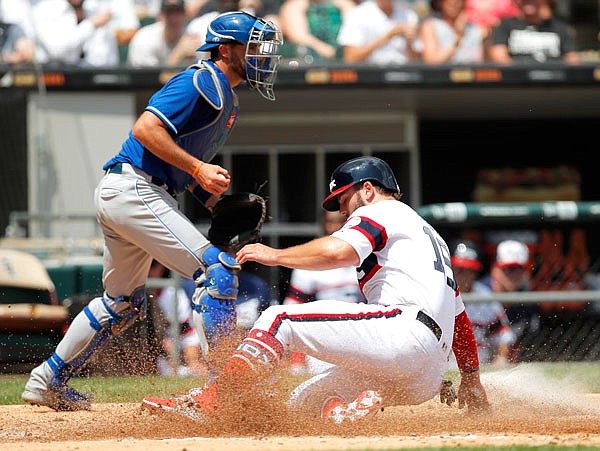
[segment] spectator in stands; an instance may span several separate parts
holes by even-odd
[[[311,60],[307,62],[336,59],[341,60],[343,56],[343,49],[337,42],[337,37],[343,20],[356,5],[355,0],[285,0],[281,6],[279,14],[282,30],[287,43],[295,46],[295,56],[302,57],[302,53],[309,55]]]
[[[468,21],[465,9],[465,0],[432,0],[432,8],[437,14],[431,16],[424,20],[420,28],[420,36],[423,46],[422,58],[424,62],[432,64],[449,63],[482,63],[484,58],[483,31],[478,25]]]
[[[273,22],[279,25],[278,17],[281,0],[241,0],[238,10],[243,10]],[[198,9],[197,18],[207,13],[219,10],[221,7],[220,3],[225,0],[208,0]]]
[[[137,17],[140,21],[141,27],[155,22],[160,14],[161,4],[162,6],[162,0],[134,0],[134,5]]]
[[[486,281],[495,293],[527,291],[531,290],[531,266],[529,248],[524,242],[513,239],[507,239],[497,244],[495,261],[492,266],[489,277]],[[518,356],[520,344],[527,334],[536,332],[539,328],[540,318],[538,305],[529,303],[507,303],[505,308],[509,321],[517,337],[509,358],[514,361]]]
[[[115,34],[120,53],[126,55],[126,51],[130,41],[140,27],[140,22],[135,9],[134,0],[86,0],[85,7],[91,11],[96,11],[105,8],[109,9],[113,16],[108,25],[112,29]],[[121,57],[121,63],[127,60]]]
[[[480,26],[484,33],[484,38],[488,38],[491,29],[499,23],[501,19],[518,16],[519,10],[513,0],[466,0],[466,10],[467,20]]]
[[[0,10],[0,64],[9,64],[13,65],[26,64],[30,64],[34,62],[35,54],[35,45],[32,39],[28,38],[21,26],[15,23],[4,22],[3,17]]]
[[[343,47],[344,61],[349,64],[358,63],[364,63],[382,65],[398,65],[414,61],[420,57],[420,48],[417,37],[419,18],[415,11],[403,6],[392,0],[364,0],[345,17],[338,35],[338,44]]]
[[[358,284],[356,267],[345,267],[323,271],[315,271],[296,269],[292,271],[289,287],[283,302],[286,305],[303,303],[327,299],[335,299],[353,303],[357,303],[365,301]],[[298,374],[309,373],[315,374],[322,371],[330,365],[311,357],[297,352],[290,355],[292,373]],[[347,218],[338,212],[326,211],[323,216],[323,232],[326,237],[341,228]]]
[[[107,8],[91,14],[87,14],[84,8],[84,0],[39,0],[33,7],[33,21],[37,35],[37,61],[41,63],[73,64],[83,66],[115,66],[119,63],[118,49],[115,35],[107,25],[113,15]]]
[[[497,301],[487,300],[488,301],[465,302],[465,307],[471,321],[478,348],[479,360],[482,365],[490,364],[494,366],[503,366],[508,363],[509,353],[516,340],[516,335],[509,323],[508,317],[502,303]],[[460,240],[452,245],[452,253],[451,260],[456,281],[461,292],[466,293],[474,293],[482,297],[490,297],[493,293],[491,288],[477,279],[480,277],[483,266],[478,246],[470,240]]]
[[[503,19],[492,31],[489,53],[490,58],[493,62],[506,64],[513,63],[564,61],[571,64],[575,64],[580,62],[572,29],[569,25],[552,15],[548,16],[552,12],[547,0],[514,0],[519,8],[519,16]]]
[[[32,14],[32,0],[0,0],[0,20],[6,23],[19,25],[20,27],[28,38],[35,42],[35,37],[36,35],[33,23]]]
[[[200,10],[204,7],[211,1],[209,0],[186,0],[185,3],[186,15],[189,21],[190,21],[201,15]]]
[[[196,50],[201,44],[197,38],[185,32],[187,22],[185,10],[184,0],[162,0],[161,11],[158,20],[154,23],[141,27],[132,39],[129,45],[127,61],[128,65],[135,67],[181,66],[192,64],[197,58]]]

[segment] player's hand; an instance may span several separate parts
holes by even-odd
[[[448,380],[443,380],[439,395],[440,397],[440,402],[449,406],[451,406],[457,399],[457,395],[453,387],[452,381]]]
[[[219,196],[228,190],[230,183],[230,175],[227,170],[217,165],[207,163],[203,163],[195,179],[204,189],[212,194]]]
[[[467,406],[469,413],[482,413],[488,411],[490,407],[485,390],[480,381],[479,371],[472,373],[461,373],[461,381],[458,392],[459,409]]]
[[[236,259],[238,263],[242,264],[248,261],[254,261],[267,266],[277,266],[277,254],[278,250],[259,243],[253,243],[245,246],[237,252]]]

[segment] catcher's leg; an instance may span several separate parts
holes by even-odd
[[[80,393],[66,385],[71,378],[79,373],[92,356],[106,344],[111,336],[118,334],[133,324],[137,319],[145,317],[146,307],[145,288],[139,288],[131,295],[126,297],[112,298],[105,293],[102,297],[95,298],[77,315],[51,357],[33,370],[21,398],[28,403],[47,406],[57,410],[89,410],[91,397]]]
[[[224,340],[234,330],[236,323],[236,311],[235,307],[238,290],[238,278],[237,273],[240,268],[234,257],[213,245],[209,244],[202,251],[200,255],[203,266],[194,275],[197,286],[192,299],[193,317],[194,324],[200,337],[202,351],[209,363],[209,379],[213,379],[218,371],[220,365],[215,361],[217,356],[210,356],[208,351],[212,353],[224,344]]]

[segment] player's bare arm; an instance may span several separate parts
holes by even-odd
[[[149,150],[158,157],[164,161],[190,174],[194,174],[196,168],[200,165],[200,169],[195,174],[195,180],[207,191],[216,195],[220,195],[227,191],[230,181],[230,176],[227,170],[217,165],[202,162],[179,147],[171,137],[166,128],[164,122],[151,112],[145,111],[136,122],[132,131],[134,137]]]
[[[236,258],[239,263],[243,263],[247,261],[254,261],[269,266],[283,266],[296,269],[317,270],[324,270],[347,266],[359,266],[359,258],[352,246],[344,241],[334,237],[329,236],[319,238],[303,244],[283,249],[277,249],[261,244],[251,244],[244,247],[237,253]]]

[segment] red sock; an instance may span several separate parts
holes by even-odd
[[[200,404],[201,408],[207,405],[214,405],[218,404],[221,393],[237,390],[248,385],[258,383],[267,378],[279,361],[284,352],[283,345],[271,334],[265,331],[253,329],[238,347],[233,355],[228,361],[215,382],[211,384],[197,397],[196,401]]]

